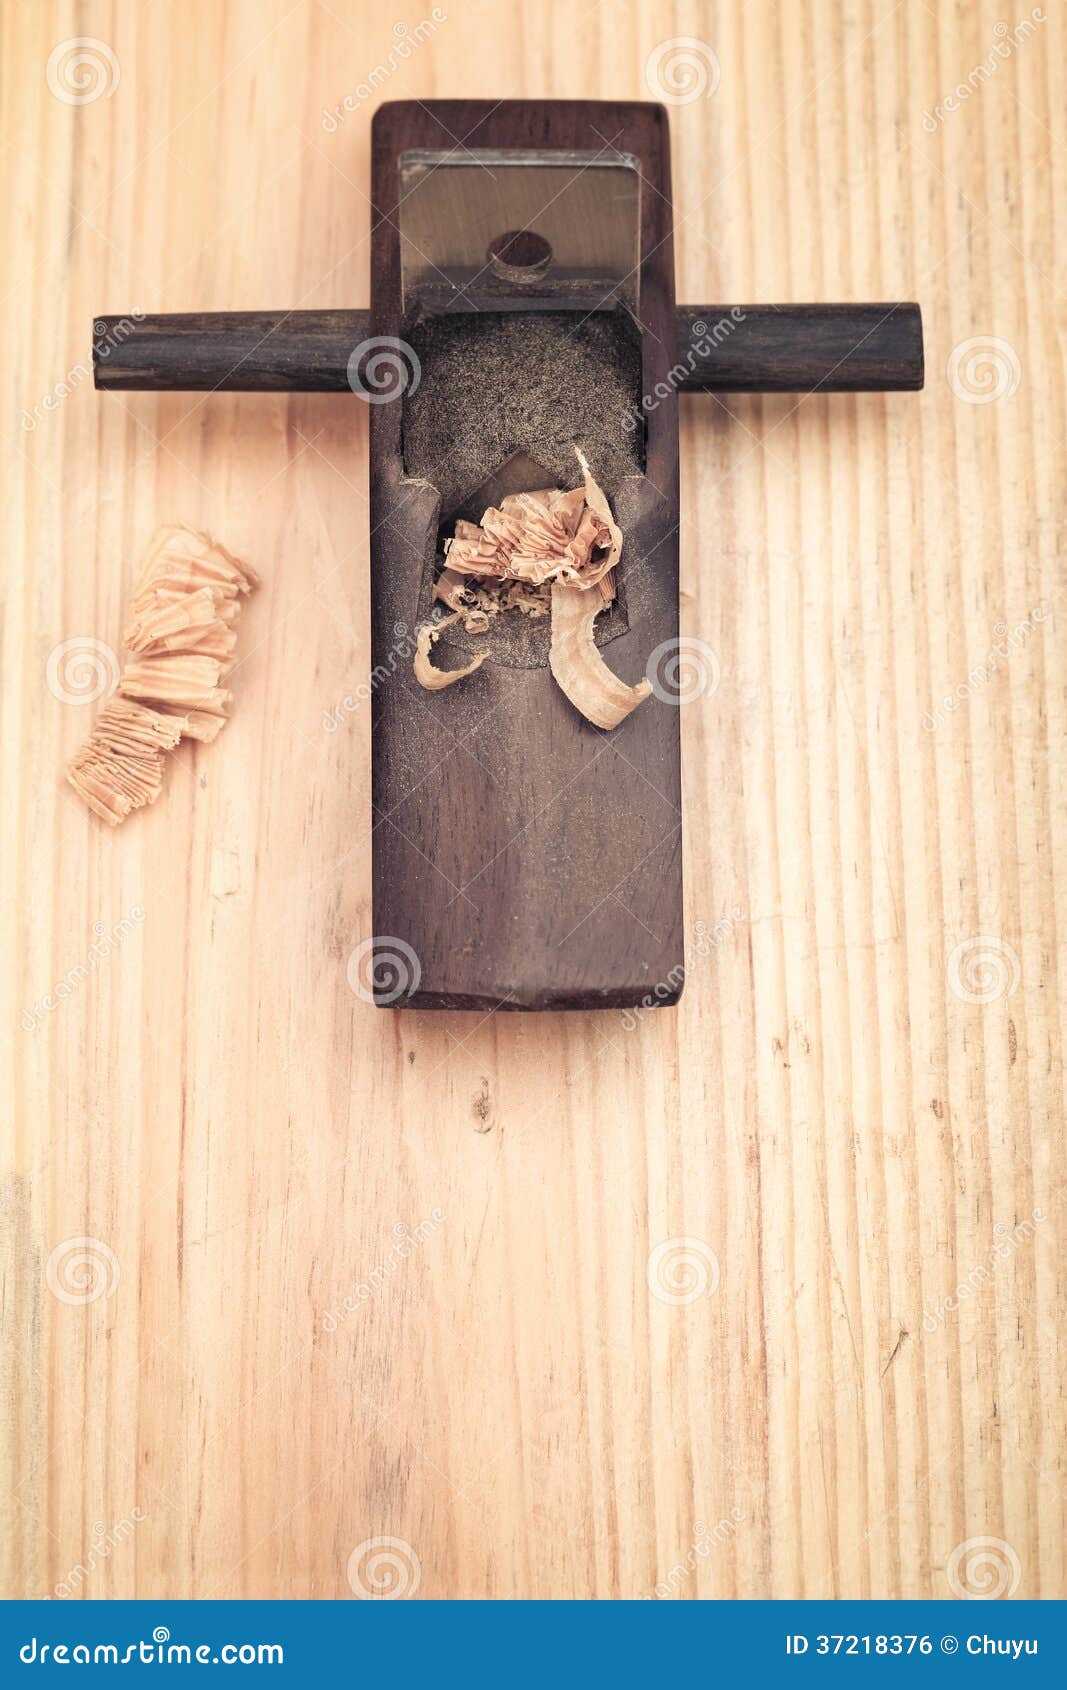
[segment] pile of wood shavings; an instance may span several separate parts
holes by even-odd
[[[151,544],[131,605],[123,642],[130,653],[117,690],[101,712],[88,739],[68,765],[67,779],[94,812],[112,826],[160,795],[164,753],[176,748],[183,736],[205,742],[214,740],[225,724],[230,692],[219,684],[233,662],[240,598],[259,584],[255,572],[206,535],[179,525],[159,530]]]
[[[435,597],[445,603],[453,613],[419,631],[414,662],[415,679],[428,690],[441,691],[478,669],[488,653],[478,654],[459,670],[439,670],[431,664],[430,651],[442,631],[461,618],[468,633],[485,633],[492,616],[515,610],[533,617],[552,615],[549,668],[566,696],[596,727],[615,728],[652,690],[647,678],[631,688],[610,671],[594,642],[594,619],[615,597],[614,570],[621,554],[623,536],[581,450],[575,446],[585,485],[572,491],[550,489],[511,495],[486,511],[478,524],[459,520],[454,537],[445,543],[445,565],[435,586]]]

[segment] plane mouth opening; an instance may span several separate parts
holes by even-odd
[[[457,583],[447,572],[446,544],[453,539],[458,525],[479,523],[487,510],[500,507],[510,495],[544,490],[554,485],[551,471],[524,452],[517,452],[466,497],[456,511],[439,522],[433,559],[427,559],[420,590],[416,625],[421,626],[431,619],[436,604],[439,614],[443,602],[456,609],[465,604],[471,613],[469,629],[463,616],[451,624],[446,635],[449,648],[471,656],[485,655],[492,661],[513,668],[542,668],[548,665],[551,634],[551,586],[514,582],[506,590],[504,607],[478,611],[480,605],[489,603],[484,583],[472,575]],[[604,646],[629,628],[626,604],[624,559],[615,571],[615,599],[596,616],[595,644]],[[449,593],[462,592],[462,598],[445,597],[446,588]],[[496,591],[490,586],[491,598],[496,600]]]

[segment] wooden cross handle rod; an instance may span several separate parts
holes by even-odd
[[[918,390],[923,386],[923,340],[920,308],[914,302],[822,305],[682,306],[676,312],[676,359],[672,380],[679,391],[754,392],[768,393]],[[94,385],[101,390],[186,390],[332,392],[349,390],[348,363],[353,350],[373,337],[370,311],[323,310],[319,311],[200,313],[96,318],[93,330]]]

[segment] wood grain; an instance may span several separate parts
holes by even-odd
[[[457,4],[387,77],[382,97],[645,97],[649,55],[678,35],[706,41],[718,57],[715,93],[671,108],[679,299],[918,299],[925,315],[925,394],[682,401],[682,630],[716,652],[720,685],[682,712],[689,984],[679,1009],[645,1017],[381,1014],[351,996],[346,958],[370,932],[369,711],[323,720],[369,670],[366,414],[345,397],[94,395],[86,339],[94,310],[344,309],[368,301],[369,100],[344,110],[395,42],[392,18],[363,3],[4,4],[2,28],[6,440],[3,783],[4,1376],[4,1594],[348,1596],[351,1551],[375,1535],[404,1540],[420,1560],[419,1596],[937,1596],[962,1586],[969,1539],[995,1537],[1007,1587],[1026,1597],[1067,1595],[1064,1570],[1063,949],[1067,886],[1063,580],[1065,48],[1060,8],[971,82],[999,39],[992,0],[810,0],[803,5]],[[182,752],[156,809],[107,834],[58,780],[93,713],[48,689],[49,655],[67,639],[116,641],[138,557],[157,523],[180,518],[213,529],[266,577],[242,621],[234,719],[216,745]],[[110,95],[74,107],[49,91],[48,55],[74,35],[107,42],[122,72]],[[679,1237],[687,1246],[712,1295],[673,1305],[649,1293],[649,1255]],[[101,1296],[77,1302],[57,1247],[93,1238]],[[966,343],[993,343],[987,392]],[[112,954],[88,967],[98,921]]]

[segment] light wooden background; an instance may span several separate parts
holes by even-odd
[[[368,301],[368,104],[331,130],[322,120],[425,15],[352,0],[121,0],[53,5],[3,0],[4,460],[3,810],[4,1114],[4,1595],[350,1597],[349,1556],[369,1538],[395,1538],[418,1596],[940,1596],[992,1576],[1021,1596],[1066,1595],[1063,1307],[1063,934],[1067,929],[1063,616],[1065,36],[1060,0],[941,123],[932,110],[1028,12],[928,0],[725,0],[721,5],[445,0],[446,19],[388,80],[382,96],[649,96],[645,65],[659,42],[691,36],[718,56],[719,87],[672,110],[679,300],[920,299],[928,333],[925,395],[683,402],[683,627],[717,653],[722,683],[683,717],[689,985],[678,1013],[487,1017],[374,1012],[346,986],[346,957],[370,931],[368,710],[326,733],[322,717],[368,673],[366,412],[344,397],[96,396],[84,374],[94,311],[359,305]],[[158,522],[180,519],[212,529],[265,576],[242,624],[235,717],[216,746],[182,752],[161,803],[111,835],[58,779],[94,714],[48,689],[49,654],[66,639],[117,641],[137,559]],[[110,94],[74,107],[49,91],[49,52],[74,35],[105,42],[121,72]],[[649,1292],[649,1252],[682,1237],[711,1294],[674,1306]],[[95,934],[127,920],[107,959],[85,969]],[[1023,630],[980,672],[1002,624]]]

